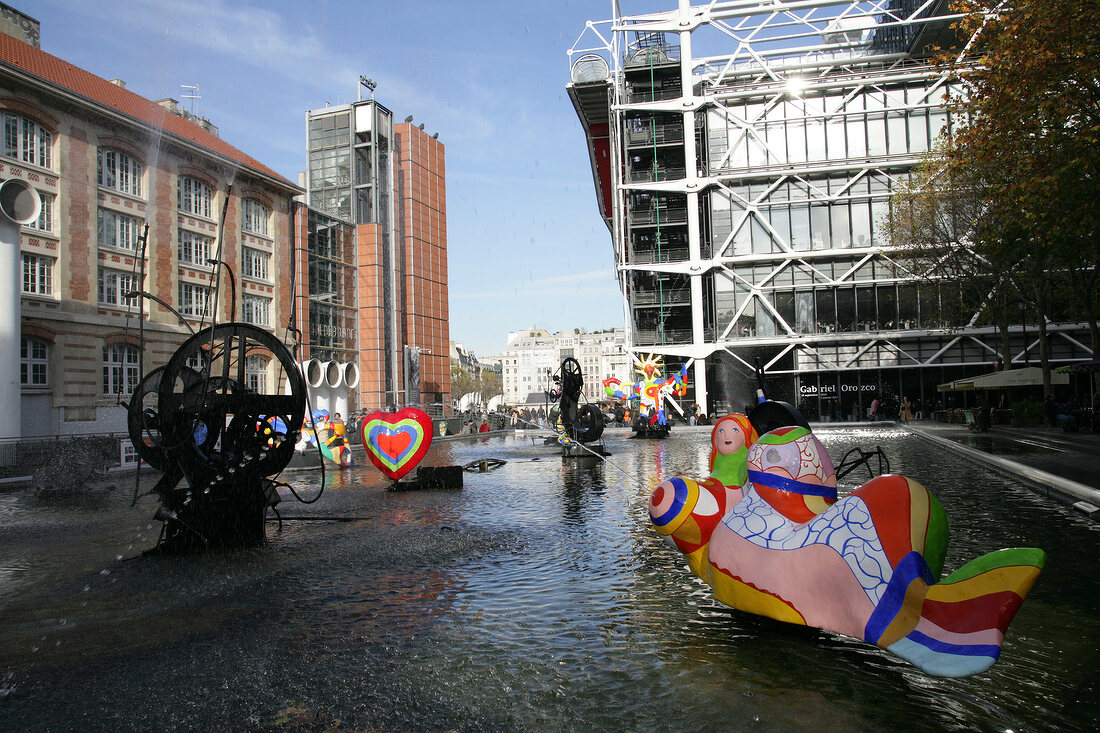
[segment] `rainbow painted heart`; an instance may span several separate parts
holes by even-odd
[[[362,441],[370,461],[383,473],[396,481],[404,476],[420,462],[429,449],[433,434],[433,425],[429,416],[417,408],[405,408],[396,413],[377,411],[364,415],[361,431]]]

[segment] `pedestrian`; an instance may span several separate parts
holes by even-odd
[[[978,399],[977,405],[978,409],[977,420],[977,427],[979,432],[985,432],[989,430],[991,426],[991,410],[989,402],[985,395],[981,395]]]
[[[873,421],[877,420],[880,406],[880,401],[876,395],[872,402],[870,407],[869,416],[870,420]]]
[[[1056,427],[1058,423],[1057,418],[1061,407],[1056,402],[1053,394],[1048,394],[1044,403],[1044,414],[1049,428]]]
[[[899,418],[902,423],[905,423],[913,419],[912,405],[908,397],[903,397],[900,409]]]

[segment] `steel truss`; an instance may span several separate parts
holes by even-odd
[[[840,3],[829,0],[738,0],[697,5],[681,0],[673,11],[591,22],[570,51],[573,77],[568,89],[593,146],[605,119],[609,163],[601,169],[593,152],[595,181],[611,194],[600,204],[612,233],[631,351],[661,353],[667,360],[695,358],[696,402],[707,405],[706,359],[722,354],[752,371],[749,355],[767,351],[773,372],[799,375],[856,369],[923,368],[997,361],[996,332],[979,324],[977,312],[950,328],[892,322],[864,331],[809,333],[776,306],[776,294],[869,286],[892,288],[916,277],[877,235],[870,213],[882,209],[952,120],[946,101],[953,90],[946,71],[931,64],[929,50],[961,16],[950,12],[947,0],[881,0]],[[797,242],[795,215],[804,210],[838,212],[819,240]],[[1053,327],[1069,359],[1090,353],[1074,335],[1080,326]],[[1017,326],[1015,363],[1026,361],[1032,346]],[[671,255],[660,247],[686,231],[687,250]],[[750,313],[768,326],[770,334],[741,329]],[[857,218],[870,236],[855,242]],[[676,296],[665,299],[665,282]],[[685,277],[690,301],[682,296]]]

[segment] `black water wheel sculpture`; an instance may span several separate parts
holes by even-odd
[[[130,408],[143,438],[134,444],[140,453],[160,448],[150,465],[161,462],[165,477],[158,487],[165,513],[177,523],[177,539],[184,545],[189,534],[199,536],[204,544],[240,545],[263,540],[266,508],[279,500],[267,478],[280,472],[293,456],[295,443],[304,418],[306,392],[304,379],[286,346],[269,332],[249,324],[227,323],[200,330],[181,345],[158,376],[154,369],[142,382]],[[249,356],[276,362],[277,370],[264,369],[268,382],[249,385],[247,369]],[[154,387],[157,395],[155,407],[146,404]],[[180,477],[187,478],[186,486],[177,486]]]
[[[603,415],[595,405],[589,404],[578,406],[584,383],[581,367],[575,358],[568,357],[562,361],[560,368],[561,388],[562,392],[560,406],[563,424],[570,438],[581,443],[596,441],[602,434],[604,426]]]

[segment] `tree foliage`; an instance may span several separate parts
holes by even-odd
[[[451,359],[451,393],[454,399],[458,399],[467,394],[474,393],[480,393],[483,402],[487,403],[491,398],[503,393],[501,375],[495,371],[488,369],[481,369],[479,374],[472,374],[458,364],[457,360]]]
[[[991,318],[1003,324],[1017,299],[1029,305],[1040,328],[1040,354],[1049,391],[1049,362],[1046,345],[1046,324],[1060,312],[1089,323],[1094,353],[1100,353],[1097,313],[1100,266],[1097,226],[1100,215],[1100,65],[1100,0],[1012,0],[957,0],[955,9],[967,13],[957,26],[960,48],[947,49],[940,59],[964,91],[952,103],[957,118],[963,121],[916,173],[912,184],[893,198],[890,236],[927,265],[929,274],[986,289],[985,305]]]

